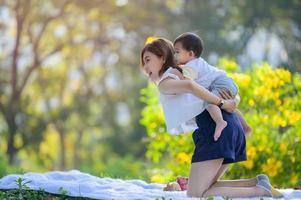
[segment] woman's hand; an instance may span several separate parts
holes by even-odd
[[[219,93],[223,99],[227,100],[231,99],[235,99],[234,98],[229,91],[224,90],[220,90]]]
[[[222,109],[228,112],[232,113],[234,112],[236,108],[236,104],[235,97],[233,97],[230,93],[230,92],[224,90],[220,90],[222,91],[219,91],[219,93],[221,96],[225,101],[222,107]]]

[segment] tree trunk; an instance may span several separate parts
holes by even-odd
[[[80,145],[83,133],[83,132],[84,131],[81,130],[77,131],[77,138],[75,142],[74,150],[72,151],[74,151],[73,162],[73,166],[75,169],[79,169],[81,161],[81,159],[79,155]]]
[[[60,160],[59,169],[61,170],[65,170],[66,165],[65,162],[65,131],[61,128],[58,129],[58,130],[60,138]]]
[[[15,121],[15,114],[9,113],[11,114],[7,114],[7,116],[5,118],[8,125],[9,133],[7,144],[7,154],[9,158],[9,164],[12,165],[14,164],[15,158],[15,157],[17,150],[14,145],[15,137],[16,131],[17,133],[17,127]]]

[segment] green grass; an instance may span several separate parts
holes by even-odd
[[[23,180],[25,179],[19,178],[20,179],[16,180],[16,184],[18,187],[18,189],[4,190],[0,190],[0,200],[51,200],[90,200],[90,198],[82,197],[72,197],[68,196],[68,191],[61,187],[59,190],[60,194],[53,194],[49,193],[42,189],[36,190],[32,190],[26,185],[31,182]]]
[[[38,190],[25,190],[21,191],[17,189],[12,189],[14,190],[0,190],[0,200],[30,200],[28,199],[37,200],[91,200],[90,198],[82,197],[71,197],[66,195],[60,194],[53,194],[46,192],[43,190],[42,189]]]

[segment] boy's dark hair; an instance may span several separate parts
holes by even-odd
[[[193,33],[189,32],[187,32],[180,35],[175,39],[174,44],[174,45],[177,43],[181,43],[184,49],[189,51],[193,51],[196,57],[200,57],[202,53],[203,49],[203,42],[201,38],[197,35]]]

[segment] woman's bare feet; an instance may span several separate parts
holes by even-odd
[[[181,187],[180,186],[177,182],[171,182],[167,184],[166,187],[163,188],[163,191],[181,191]]]
[[[264,180],[259,180],[257,184],[255,185],[258,187],[264,190],[265,196],[269,196],[273,198],[281,198],[284,196],[279,191],[274,188],[273,187],[269,182],[270,181]]]
[[[216,122],[216,126],[214,136],[214,140],[217,141],[220,136],[223,129],[227,126],[227,122],[223,120]]]
[[[186,177],[178,176],[176,180],[178,184],[179,184],[182,191],[185,190],[187,190],[188,182],[188,177]]]

